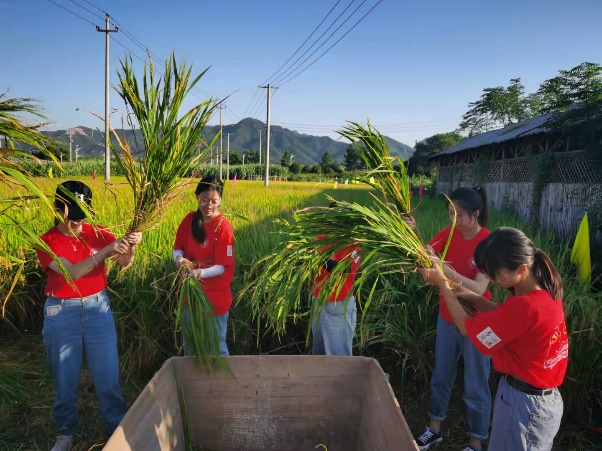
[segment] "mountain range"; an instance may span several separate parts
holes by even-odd
[[[294,156],[294,160],[304,165],[319,163],[327,150],[336,162],[342,162],[349,143],[335,140],[327,136],[317,136],[304,134],[278,126],[271,126],[270,159],[273,163],[278,164],[283,154],[287,151]],[[257,119],[246,118],[235,124],[223,125],[223,141],[224,151],[227,150],[227,138],[230,134],[230,151],[236,151],[241,154],[246,150],[251,149],[258,150],[260,143],[260,129],[262,136],[262,149],[265,153],[265,124]],[[104,156],[104,136],[100,131],[81,126],[72,128],[73,152],[77,149],[79,156]],[[412,147],[389,138],[385,137],[387,144],[392,155],[406,160],[415,152]],[[141,143],[139,130],[134,131],[130,129],[122,130],[118,128],[117,132],[121,139],[124,134],[131,147],[135,148],[135,140]],[[44,131],[44,133],[64,143],[69,146],[69,137],[67,129],[55,131]],[[210,141],[219,131],[219,125],[205,127],[205,140]],[[219,138],[216,145],[219,147]]]

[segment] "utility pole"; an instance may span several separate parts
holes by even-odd
[[[82,148],[78,146],[80,145],[76,145],[75,150],[75,161],[77,164],[79,153],[79,152],[81,149]]]
[[[109,72],[109,33],[114,32],[118,32],[118,28],[110,29],[110,18],[109,14],[106,14],[105,23],[105,29],[100,29],[100,27],[96,26],[96,31],[105,33],[105,119],[104,117],[105,125],[105,180],[110,180],[110,159],[109,136],[109,126],[110,122],[109,105],[109,81],[110,77]]]
[[[262,150],[262,131],[263,130],[259,129],[259,164],[261,164]]]
[[[227,135],[227,167],[226,180],[229,180],[229,175],[230,165],[229,161],[230,157],[229,152],[230,154],[229,138],[231,134],[229,132]]]
[[[265,168],[265,173],[264,186],[269,186],[269,161],[270,139],[270,110],[271,90],[272,88],[276,89],[272,85],[268,84],[265,86],[260,86],[260,88],[267,88],[267,108],[266,131],[266,145]]]
[[[69,163],[72,163],[72,154],[73,136],[73,129],[69,129],[68,131],[69,139],[70,137],[69,154]]]
[[[222,114],[222,110],[226,106],[222,104],[219,105],[220,115],[220,151],[217,156],[219,159],[219,177],[221,181],[223,174],[223,168],[222,170],[223,163],[223,159],[221,155],[221,153],[223,149],[223,133]]]

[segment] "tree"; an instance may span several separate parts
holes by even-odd
[[[508,125],[521,120],[528,119],[532,113],[529,107],[530,103],[524,92],[524,87],[521,82],[520,78],[510,79],[510,85],[506,87],[499,86],[494,88],[485,88],[480,100],[469,103],[469,110],[463,115],[463,119],[459,127],[461,131],[467,131],[470,136]]]
[[[332,157],[328,151],[326,151],[323,155],[320,164],[322,171],[322,172],[326,172],[328,168],[332,168],[334,165],[334,161]]]
[[[292,174],[297,174],[301,173],[304,168],[303,167],[299,162],[294,161],[289,167],[289,172],[294,173]]]
[[[238,151],[230,151],[230,164],[233,165],[237,165],[242,164],[242,158]]]
[[[538,113],[542,114],[549,112],[562,112],[572,105],[577,104],[591,104],[602,97],[602,66],[594,63],[585,62],[569,70],[559,70],[560,75],[545,81],[541,84],[539,89],[533,96],[533,102],[537,102],[539,109]]]
[[[291,163],[291,154],[287,151],[285,151],[281,158],[280,163],[281,166],[285,167],[289,167]]]
[[[344,156],[343,165],[347,171],[350,171],[362,169],[366,166],[365,165],[362,159],[358,150],[355,145],[349,145]]]
[[[256,150],[251,149],[247,149],[244,153],[244,160],[245,164],[258,163],[259,163],[259,152]]]
[[[417,174],[421,174],[429,176],[435,175],[436,167],[436,163],[428,162],[428,158],[442,151],[454,146],[465,138],[455,132],[448,132],[450,133],[437,134],[415,144],[415,151],[408,161],[408,172],[410,175]]]

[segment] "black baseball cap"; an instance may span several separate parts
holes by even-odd
[[[86,211],[82,208],[82,204],[87,210],[91,210],[92,206],[92,193],[89,187],[81,181],[67,181],[57,186],[55,197],[55,206],[62,210],[67,209],[67,219],[76,221],[81,220],[87,217]]]

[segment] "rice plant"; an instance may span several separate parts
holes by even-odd
[[[138,126],[142,136],[142,143],[135,143],[136,154],[126,139],[112,129],[110,147],[131,188],[133,199],[133,217],[127,231],[146,231],[159,225],[168,206],[185,194],[186,183],[181,182],[183,178],[197,175],[203,161],[219,134],[209,144],[203,141],[202,134],[217,105],[212,99],[207,99],[185,112],[181,111],[185,98],[205,74],[207,69],[192,79],[192,67],[185,64],[178,64],[173,53],[165,62],[165,70],[162,78],[156,74],[152,58],[145,64],[141,84],[134,73],[131,56],[127,57],[118,71],[119,83],[116,89],[126,105],[130,127]],[[224,368],[226,365],[219,353],[210,354],[219,348],[217,332],[207,325],[206,318],[213,315],[213,309],[198,281],[189,278],[186,271],[180,290],[180,298],[187,300],[188,322],[182,324],[181,301],[175,323],[183,328],[192,356],[211,369],[215,358],[218,367]],[[131,112],[136,121],[129,120]]]
[[[356,123],[351,123],[339,133],[353,142],[369,169],[367,179],[372,186],[380,191],[380,196],[374,195],[371,205],[363,205],[353,202],[338,201],[335,208],[316,207],[303,209],[295,213],[293,223],[282,221],[282,241],[279,247],[259,262],[262,272],[242,290],[241,299],[248,293],[255,318],[266,321],[268,327],[279,333],[284,333],[289,318],[298,319],[303,313],[303,297],[312,278],[326,262],[330,255],[359,247],[361,251],[361,272],[357,278],[354,286],[358,301],[364,310],[369,308],[376,285],[381,277],[397,275],[405,271],[414,271],[417,266],[430,267],[431,261],[422,239],[402,219],[410,210],[410,192],[408,178],[403,161],[397,169],[392,166],[396,159],[391,157],[382,135],[370,126],[366,128]],[[330,295],[340,289],[342,281],[350,271],[351,259],[343,259],[331,272],[321,289],[313,314],[320,311]],[[366,290],[367,296],[362,296],[364,283],[370,283]],[[315,239],[322,236],[318,244]]]

